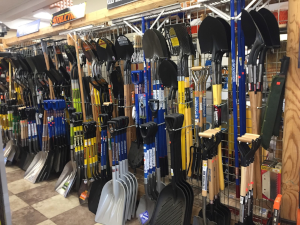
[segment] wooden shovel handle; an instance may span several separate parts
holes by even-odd
[[[240,195],[244,197],[246,195],[247,179],[247,167],[245,167],[241,166],[241,179],[240,190],[241,188],[240,193]]]
[[[192,67],[191,70],[194,71],[199,71],[204,68],[201,66],[194,66],[196,67]]]
[[[85,102],[83,89],[82,76],[82,72],[80,64],[79,52],[80,44],[80,40],[78,39],[76,34],[74,34],[75,46],[77,60],[78,72],[78,80],[79,80],[81,100],[83,117],[83,122],[86,122],[86,117],[85,106]]]

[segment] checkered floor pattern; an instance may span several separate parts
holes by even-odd
[[[95,215],[89,211],[87,205],[80,205],[78,199],[76,192],[71,192],[69,196],[65,198],[57,193],[54,189],[55,184],[58,177],[56,177],[40,183],[33,184],[23,179],[24,175],[24,171],[15,166],[6,167],[6,172],[8,185],[10,206],[12,213],[12,221],[13,225],[89,225],[100,225],[94,221]],[[142,182],[144,177],[139,172],[136,176],[139,183],[139,190],[143,190]],[[127,225],[139,225],[138,219],[134,219],[125,223]]]

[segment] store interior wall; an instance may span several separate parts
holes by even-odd
[[[86,4],[86,14],[93,12],[97,10],[99,10],[107,7],[107,1],[105,0],[85,0]],[[76,5],[81,3],[84,2],[83,0],[73,0],[73,5]]]
[[[99,10],[107,7],[107,1],[105,0],[85,0],[86,4],[86,14],[93,12],[97,10]],[[7,35],[5,35],[4,39],[15,37],[16,35],[17,30],[15,29],[10,29],[12,30],[8,31]],[[42,21],[41,22],[40,28],[46,27],[51,25],[50,24]],[[73,5],[76,5],[84,2],[84,0],[73,0]]]

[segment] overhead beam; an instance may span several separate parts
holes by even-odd
[[[39,30],[38,32],[21,37],[18,38],[16,37],[4,39],[5,46],[8,47],[14,45],[34,39],[38,39],[49,36],[53,36],[57,35],[61,32],[89,25],[101,24],[121,17],[131,16],[131,15],[144,12],[153,9],[177,3],[183,2],[183,0],[140,0],[114,9],[109,10],[105,8],[96,11],[88,14],[87,13],[85,17],[66,24],[54,27],[46,27]]]

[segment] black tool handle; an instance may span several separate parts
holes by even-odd
[[[285,75],[286,77],[287,73],[289,67],[290,57],[285,56],[280,60],[281,62],[280,75]]]
[[[147,102],[149,103],[149,107],[152,113],[154,118],[158,117],[157,116],[157,114],[159,107],[159,100],[157,99],[151,99]]]

